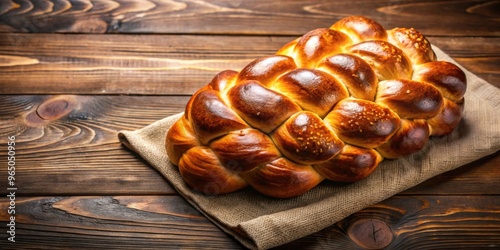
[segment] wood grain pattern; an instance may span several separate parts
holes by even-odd
[[[200,249],[207,245],[213,248],[242,248],[238,243],[226,235],[180,197],[174,196],[79,196],[75,197],[50,197],[16,198],[16,244],[9,244],[3,236],[0,242],[0,248],[5,249],[14,246],[18,249],[37,248],[41,245],[45,248],[55,249],[60,248],[101,249],[146,248],[150,249],[167,248],[183,248]],[[0,205],[1,211],[6,211],[8,201],[4,198],[0,198]],[[8,220],[3,212],[0,219],[3,222]]]
[[[18,215],[16,219],[17,225],[16,248],[33,248],[42,243],[46,248],[72,247],[85,248],[165,248],[242,249],[242,246],[222,232],[179,196],[78,196],[74,197],[46,197],[18,198],[16,202]],[[500,245],[500,196],[395,196],[352,215],[344,220],[321,231],[275,249],[360,249],[349,237],[356,237],[347,233],[353,225],[363,221],[370,226],[374,223],[385,225],[392,238],[386,249],[438,249],[444,246],[459,248],[494,248]],[[0,200],[0,209],[5,210],[8,202],[3,196]],[[3,250],[10,246],[2,239],[0,246]],[[6,215],[0,215],[0,221],[7,221]],[[373,231],[376,235],[382,232]]]
[[[0,106],[4,108],[0,112],[0,144],[5,145],[7,136],[15,134],[17,147],[16,154],[17,173],[16,178],[19,185],[23,187],[23,194],[59,193],[63,194],[88,193],[128,193],[132,194],[145,193],[172,193],[173,191],[163,178],[150,168],[146,162],[124,148],[118,141],[117,133],[121,130],[134,130],[165,117],[182,111],[189,97],[160,97],[104,96],[100,97],[63,95],[65,96],[4,96],[0,98]],[[52,114],[59,119],[50,120],[40,117],[41,109],[58,100],[66,100],[74,103],[72,110],[64,111],[67,115]],[[0,170],[2,180],[6,179],[6,167]],[[5,155],[7,148],[0,149],[0,155]],[[6,158],[1,157],[0,164],[6,164]],[[6,183],[2,181],[1,186],[5,187]],[[107,184],[103,188],[102,182]]]
[[[2,89],[2,93],[51,93],[104,94],[191,94],[210,81],[215,74],[226,69],[240,69],[259,56],[271,54],[270,49],[277,48],[290,40],[276,37],[247,37],[243,44],[241,38],[226,36],[152,36],[94,35],[38,35],[11,34],[0,37],[0,73],[3,77],[0,86],[10,86]]]
[[[0,194],[0,223],[5,225],[9,219],[6,212],[10,202],[6,196],[7,163],[5,157],[7,136],[16,135],[16,244],[8,243],[6,234],[0,238],[0,249],[244,249],[239,243],[224,233],[190,205],[146,162],[118,142],[117,133],[123,129],[138,129],[167,116],[182,111],[190,96],[222,69],[238,70],[257,57],[272,54],[285,43],[314,28],[327,27],[340,18],[351,15],[363,15],[373,18],[389,29],[396,26],[416,28],[465,67],[500,89],[500,2],[495,0],[452,0],[448,1],[410,0],[395,1],[379,0],[314,1],[152,0],[0,0]],[[500,249],[500,152],[428,180],[419,185],[356,213],[325,229],[275,249],[354,249],[369,248],[404,249]]]
[[[169,36],[153,35],[98,35],[16,34],[0,35],[0,93],[9,94],[136,94],[159,95],[190,95],[206,84],[219,72],[226,69],[239,70],[258,57],[270,55],[294,37],[264,36],[248,36],[243,39],[237,36],[198,36],[176,35]],[[500,62],[500,38],[459,38],[453,39],[437,37],[430,37],[431,42],[441,47],[465,67],[500,88],[500,74],[497,69]]]
[[[382,223],[387,225],[392,235],[392,240],[384,249],[454,249],[497,249],[500,245],[500,200],[498,196],[396,196],[353,214],[335,225],[327,228],[311,236],[300,239],[288,245],[283,245],[277,249],[287,249],[291,246],[312,246],[311,249],[361,249],[359,245],[351,241],[347,233],[352,225],[358,222],[364,222],[371,228],[366,231],[374,234],[370,236],[377,238],[379,242],[383,242],[380,231],[371,231],[372,223]],[[372,243],[378,242],[374,239]]]
[[[16,156],[17,171],[16,178],[23,195],[41,195],[46,194],[61,195],[158,194],[176,194],[171,186],[142,159],[125,148],[118,142],[117,133],[121,130],[135,130],[170,115],[182,112],[190,96],[97,96],[65,95],[48,96],[32,95],[25,96],[7,95],[0,98],[0,137],[0,145],[5,145],[7,136],[15,134],[17,147]],[[472,164],[442,176],[437,177],[407,192],[413,194],[497,194],[500,189],[500,169],[495,166],[500,165],[500,153],[495,156],[485,158],[480,166],[474,168]],[[1,168],[0,173],[0,180],[6,179],[6,168]],[[0,190],[6,190],[7,183],[0,181]],[[0,158],[0,165],[6,166],[6,158]],[[4,146],[0,151],[0,155],[5,155],[7,150]],[[71,103],[61,108],[59,103]]]
[[[38,33],[49,32],[76,33],[181,33],[214,34],[258,34],[297,35],[314,28],[328,26],[342,17],[353,15],[364,15],[378,20],[384,25],[391,26],[400,25],[406,27],[414,27],[429,35],[468,36],[499,35],[499,15],[500,4],[496,1],[446,1],[436,2],[423,0],[413,1],[388,1],[384,0],[366,1],[314,1],[300,0],[292,3],[262,0],[250,1],[238,1],[174,0],[170,1],[150,0],[56,0],[25,0],[21,1],[7,0],[0,3],[0,32],[34,32]],[[415,20],[407,17],[419,15],[424,12],[426,17]],[[480,25],[486,20],[491,25]],[[246,25],[250,20],[253,25]]]
[[[441,175],[439,175],[401,193],[408,195],[430,194],[445,195],[452,193],[456,195],[461,194],[467,195],[471,194],[480,195],[489,195],[498,194],[500,189],[495,183],[499,183],[497,170],[500,170],[498,166],[500,166],[500,152],[496,153]]]

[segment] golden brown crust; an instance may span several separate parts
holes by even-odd
[[[297,69],[285,74],[276,81],[273,85],[273,89],[279,90],[280,92],[294,100],[302,109],[314,112],[323,118],[333,107],[340,100],[348,97],[348,93],[344,85],[328,74],[319,70],[311,69]]]
[[[222,166],[217,158],[211,149],[207,147],[199,146],[190,149],[182,156],[178,164],[181,176],[190,187],[200,192],[207,194],[223,194],[235,191],[247,186],[246,181],[241,178],[238,174],[231,172]]]
[[[368,18],[361,16],[352,16],[341,19],[330,27],[330,29],[338,30],[343,32],[349,36],[356,43],[361,41],[372,40],[385,40],[387,36],[386,30],[378,23]]]
[[[165,144],[168,156],[171,161],[174,165],[178,165],[180,159],[183,154],[188,150],[192,148],[201,144],[198,140],[196,135],[191,126],[191,125],[184,115],[173,124],[169,130],[167,134]]]
[[[467,86],[465,73],[457,66],[451,63],[443,61],[436,61],[427,63],[417,66],[415,71],[413,75],[413,80],[424,82],[431,84],[440,90],[444,97],[448,98],[452,101],[456,102],[460,101],[463,97],[466,91]]]
[[[419,32],[413,28],[396,28],[387,31],[388,35],[388,41],[401,49],[408,57],[412,63],[417,65],[436,60],[436,56],[434,52],[431,47],[431,45],[425,37]]]
[[[355,16],[342,19],[328,28],[315,29],[286,44],[273,55],[259,58],[251,62],[240,71],[228,70],[220,72],[210,82],[195,93],[186,105],[185,114],[171,127],[166,136],[166,151],[172,163],[178,166],[182,176],[190,187],[203,193],[220,194],[236,191],[249,185],[262,194],[282,198],[295,197],[308,191],[325,179],[340,182],[358,181],[370,175],[384,158],[396,158],[420,151],[427,145],[429,137],[449,134],[458,126],[462,118],[466,78],[462,70],[452,63],[438,61],[430,44],[424,36],[413,28],[396,28],[387,31],[378,23],[365,17]]]
[[[388,80],[379,82],[379,85],[376,100],[377,103],[385,105],[397,113],[401,118],[414,119],[427,119],[433,117],[439,113],[443,105],[443,98],[440,92],[436,88],[429,84],[408,80]]]
[[[278,77],[287,72],[296,68],[297,68],[294,59],[288,56],[280,55],[274,55],[257,59],[253,61],[240,71],[237,82],[243,82],[247,80],[255,80],[259,82],[265,86],[268,86],[274,82]]]
[[[225,168],[238,173],[245,172],[274,160],[281,156],[281,154],[272,141],[266,134],[256,129],[250,128],[234,131],[211,143],[210,147]]]
[[[385,41],[378,40],[376,41],[371,40],[352,45],[349,49],[349,51],[361,57],[371,65],[378,76],[379,80],[394,79],[406,79],[410,77],[412,72],[412,64],[402,50],[391,44]]]
[[[226,70],[217,74],[208,85],[211,88],[216,91],[217,91],[221,92],[232,86],[238,75],[237,71],[230,70]]]
[[[249,127],[233,110],[228,107],[221,98],[218,92],[211,90],[206,90],[201,92],[200,92],[192,98],[190,109],[191,110],[189,119],[192,123],[194,130],[203,144],[207,144],[212,139],[220,136],[226,134],[231,131]]]
[[[266,195],[278,198],[288,198],[300,195],[308,191],[320,183],[324,179],[309,165],[304,165],[295,163],[285,158],[281,157],[263,166],[242,174],[243,178],[256,190]]]
[[[378,80],[373,69],[371,68],[369,64],[357,56],[349,54],[338,54],[333,56],[325,58],[318,66],[318,69],[322,70],[337,78],[340,82],[346,86],[351,96],[359,99],[363,99],[373,101],[376,93]]]
[[[448,134],[452,132],[456,128],[460,121],[461,121],[464,109],[464,99],[463,99],[456,103],[449,100],[445,99],[444,106],[439,114],[432,118],[427,120],[430,127],[432,137],[433,136],[440,136]]]
[[[331,129],[326,126],[318,115],[314,113],[306,111],[296,113],[281,126],[273,132],[271,136],[277,147],[282,153],[290,159],[296,162],[306,164],[311,164],[325,161],[331,158],[340,151],[343,146],[343,142],[339,139]]]
[[[301,110],[299,106],[288,97],[265,87],[256,81],[245,81],[231,89],[228,93],[228,98],[230,101],[232,107],[244,120],[254,127],[268,133],[275,129],[279,125],[295,113]]]
[[[379,146],[389,139],[396,131],[400,125],[400,119],[397,114],[388,108],[369,101],[351,98],[347,98],[339,102],[332,111],[324,118],[325,122],[331,126],[340,139],[347,143],[364,148],[374,148]]]
[[[383,157],[392,159],[397,158],[411,154],[420,151],[428,142],[430,133],[428,123],[424,120],[410,120],[402,119],[401,126],[398,130],[387,142],[380,146],[376,148],[380,153]]]
[[[313,166],[318,173],[327,179],[332,181],[343,182],[355,182],[363,179],[370,175],[377,167],[379,163],[383,160],[382,156],[376,151],[372,149],[361,148],[346,144],[340,153],[333,158],[325,162]]]
[[[295,57],[298,63],[298,67],[305,68],[314,68],[317,63],[327,56],[342,52],[345,47],[351,44],[351,41],[347,35],[335,30],[322,28],[320,29],[316,29],[309,32],[302,36],[297,42],[294,49]]]

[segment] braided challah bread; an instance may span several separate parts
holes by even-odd
[[[189,187],[206,194],[224,194],[250,186],[261,193],[273,197],[287,198],[303,194],[326,179],[337,182],[356,182],[370,175],[384,158],[392,159],[418,152],[425,146],[430,137],[448,134],[457,126],[462,117],[466,79],[462,70],[452,63],[437,60],[430,44],[422,34],[411,28],[397,28],[386,31],[380,24],[364,17],[354,16],[342,19],[329,28],[316,29],[285,45],[274,55],[260,58],[250,63],[239,72],[229,70],[218,73],[212,81],[195,93],[186,106],[185,113],[169,130],[166,137],[166,149],[171,162],[179,168],[181,175]]]

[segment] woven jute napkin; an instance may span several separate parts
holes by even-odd
[[[276,199],[263,196],[249,188],[226,195],[214,196],[203,195],[190,189],[183,181],[176,166],[171,164],[165,151],[165,136],[168,129],[182,114],[167,117],[141,129],[134,131],[120,131],[119,138],[124,145],[136,152],[158,170],[185,199],[225,232],[233,236],[246,247],[256,249],[265,249],[281,245],[319,231],[368,206],[379,202],[432,177],[456,168],[500,150],[500,90],[461,67],[467,75],[468,87],[465,97],[465,106],[464,117],[458,128],[448,136],[431,139],[428,144],[421,152],[396,160],[384,160],[373,174],[361,181],[351,184],[341,185],[326,181],[305,194],[292,199]],[[434,47],[439,60],[454,61],[438,48]]]

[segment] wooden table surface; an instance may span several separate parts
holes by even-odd
[[[363,15],[375,19],[388,29],[395,27],[413,27],[425,34],[431,42],[449,54],[466,68],[500,88],[500,1],[380,1],[339,0],[335,1],[300,1],[114,0],[0,0],[0,7],[0,225],[0,248],[151,248],[242,249],[242,245],[224,233],[181,198],[166,181],[146,162],[118,142],[117,131],[138,129],[162,118],[182,111],[191,94],[204,85],[218,72],[225,69],[238,70],[257,57],[272,54],[285,43],[314,28],[327,27],[344,16]],[[498,153],[436,177],[386,200],[371,206],[321,231],[277,248],[282,249],[352,249],[385,245],[390,249],[500,248],[500,157]],[[372,238],[367,239],[350,232],[361,223],[372,225]],[[15,152],[15,181],[9,186],[8,159],[11,150]],[[9,233],[12,211],[15,212],[15,239]],[[15,149],[7,147],[14,142]]]

